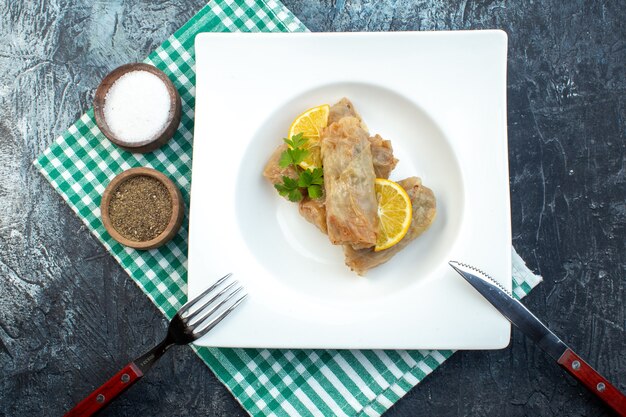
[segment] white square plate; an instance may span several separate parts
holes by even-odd
[[[510,324],[446,264],[450,259],[476,265],[501,281],[502,286],[511,289],[509,184],[506,121],[506,71],[507,37],[503,31],[463,31],[449,32],[264,34],[207,33],[196,36],[196,104],[189,247],[189,293],[192,297],[228,271],[244,284],[250,296],[226,321],[197,343],[209,346],[285,348],[490,349],[506,347],[510,336]],[[418,175],[437,197],[438,213],[432,227],[391,260],[360,278],[344,265],[342,247],[332,246],[325,236],[299,216],[297,206],[281,198],[262,176],[264,164],[286,134],[292,120],[305,109],[324,103],[332,104],[344,96],[352,100],[371,131],[391,140],[399,162],[390,179]]]

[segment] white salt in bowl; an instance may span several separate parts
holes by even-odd
[[[94,113],[97,125],[103,134],[113,143],[129,151],[143,153],[153,151],[168,142],[177,130],[181,116],[181,100],[177,90],[165,73],[153,66],[142,63],[132,63],[118,67],[106,76],[97,88],[94,99]]]

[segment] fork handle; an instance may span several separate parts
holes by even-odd
[[[66,417],[77,417],[90,416],[94,414],[104,407],[115,398],[122,393],[141,378],[143,377],[143,373],[134,362],[130,363],[79,403],[72,409],[63,416]]]

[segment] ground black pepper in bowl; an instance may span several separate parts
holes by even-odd
[[[139,175],[128,179],[121,183],[112,194],[109,204],[109,215],[112,225],[118,233],[129,240],[141,242],[152,240],[161,234],[169,224],[173,210],[171,197],[165,185],[157,179],[146,175]]]

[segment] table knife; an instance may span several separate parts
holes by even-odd
[[[451,260],[450,266],[455,270],[485,298],[506,318],[532,340],[570,374],[596,395],[606,404],[614,410],[619,416],[626,417],[626,397],[605,378],[582,359],[547,327],[519,301],[513,298],[512,294],[491,277],[482,271],[474,267]]]

